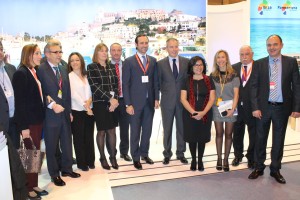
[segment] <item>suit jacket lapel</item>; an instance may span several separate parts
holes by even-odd
[[[184,70],[183,72],[184,68],[182,65],[183,65],[182,57],[178,56],[179,62],[179,75],[178,73],[177,79],[180,79],[184,74]]]

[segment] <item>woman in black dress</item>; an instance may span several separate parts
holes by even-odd
[[[198,170],[203,172],[204,168],[202,160],[206,143],[210,141],[211,134],[212,114],[211,108],[214,102],[215,98],[215,87],[212,80],[207,76],[205,75],[206,71],[206,63],[204,59],[198,56],[195,56],[189,61],[188,66],[188,73],[189,75],[185,83],[182,87],[181,94],[181,101],[185,109],[183,111],[184,136],[184,140],[189,143],[189,148],[191,153],[192,159],[190,170],[195,171],[196,169],[196,150],[198,144]]]
[[[116,158],[116,138],[115,127],[118,126],[118,115],[115,111],[119,104],[118,101],[118,78],[115,69],[114,65],[108,63],[108,48],[105,44],[101,43],[95,47],[94,54],[92,59],[93,63],[89,64],[87,67],[87,76],[91,89],[92,93],[93,107],[93,111],[95,118],[97,129],[98,130],[96,138],[98,147],[100,154],[100,158],[101,166],[105,169],[110,170],[104,151],[105,141],[108,141],[108,151],[110,155],[110,160],[111,164],[114,169],[118,169],[118,166]],[[107,136],[107,140],[105,139]]]

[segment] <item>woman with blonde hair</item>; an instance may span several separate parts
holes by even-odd
[[[215,102],[213,106],[213,120],[215,125],[216,133],[216,146],[218,158],[217,162],[216,169],[219,170],[229,171],[229,166],[228,159],[231,147],[232,141],[232,136],[234,123],[236,120],[235,111],[237,106],[238,100],[239,87],[240,83],[239,78],[237,74],[231,66],[229,56],[226,50],[220,50],[215,54],[213,66],[214,70],[211,75],[213,81],[215,85],[216,91],[216,98]],[[232,101],[231,109],[228,109],[220,113],[218,107],[228,101]],[[223,164],[222,166],[222,154],[223,138],[223,134],[225,134],[225,148]],[[225,132],[224,129],[224,122],[225,124]]]

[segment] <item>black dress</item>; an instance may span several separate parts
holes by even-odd
[[[183,118],[184,136],[184,140],[187,142],[195,142],[206,143],[210,141],[211,135],[212,113],[212,111],[211,108],[207,114],[207,123],[202,120],[196,120],[192,118],[189,112],[185,109],[183,109]],[[194,80],[193,86],[194,84],[195,104],[195,109],[196,111],[200,111],[204,110],[202,109],[208,89],[205,84],[204,79],[200,79],[202,80]],[[189,102],[189,77],[188,77],[185,84],[182,86],[182,90],[187,90],[187,99]],[[211,90],[215,90],[215,87],[212,80],[210,78]]]

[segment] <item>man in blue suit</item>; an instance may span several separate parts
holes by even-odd
[[[126,59],[124,63],[124,67],[122,77],[123,94],[126,107],[126,111],[130,116],[130,126],[131,130],[130,137],[130,149],[133,162],[135,168],[141,170],[142,166],[140,162],[140,158],[149,164],[154,164],[153,160],[149,156],[150,137],[151,137],[154,109],[159,107],[159,95],[157,67],[156,59],[146,54],[149,44],[149,38],[145,35],[138,35],[135,39],[135,43],[137,51],[136,54]]]
[[[45,140],[48,170],[54,184],[58,186],[62,186],[66,184],[60,177],[60,170],[58,162],[55,155],[56,153],[57,147],[59,144],[62,153],[61,162],[61,176],[68,176],[74,178],[80,177],[80,174],[73,172],[72,167],[72,147],[71,128],[70,128],[72,119],[71,110],[71,100],[70,87],[67,70],[64,66],[59,65],[61,61],[62,55],[61,45],[59,42],[49,41],[45,47],[45,53],[47,60],[39,66],[38,76],[41,82],[43,93],[47,101],[47,106],[44,127]]]

